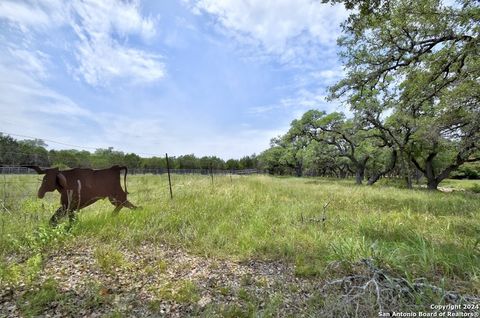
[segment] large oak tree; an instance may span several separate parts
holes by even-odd
[[[347,7],[355,9],[343,26],[344,35],[339,39],[346,71],[346,77],[332,88],[332,97],[346,99],[359,114],[386,135],[398,147],[406,172],[411,163],[427,177],[428,189],[436,189],[439,183],[463,163],[479,160],[480,104],[479,92],[480,78],[480,6],[478,1],[464,0],[448,5],[436,0],[424,0],[414,1],[400,0],[384,1],[380,0],[370,1],[347,0],[334,2],[343,2]]]

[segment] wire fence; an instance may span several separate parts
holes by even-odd
[[[37,177],[29,173],[29,174],[16,173],[14,174],[4,174],[0,175],[0,212],[9,212],[18,210],[27,199],[34,197],[41,183],[41,176]]]
[[[0,166],[0,213],[5,212],[12,212],[21,210],[23,205],[30,200],[34,200],[42,181],[43,175],[39,175],[32,169],[20,166]],[[241,176],[257,174],[262,174],[263,172],[256,169],[229,170],[213,169],[178,169],[156,168],[133,168],[128,170],[128,175],[165,175],[170,173],[172,175],[202,175],[211,178],[211,182],[214,183],[214,176]],[[170,191],[170,196],[172,199],[174,194],[172,188],[177,179],[168,177],[168,183],[164,191]]]
[[[266,172],[256,169],[178,169],[156,168],[128,168],[128,174],[155,174],[153,175],[169,173],[168,172],[169,169],[171,174],[195,174],[208,175],[212,174],[219,175],[241,175],[262,174]],[[37,174],[34,170],[25,167],[19,166],[0,166],[0,174],[2,175],[15,174],[19,175],[24,174]]]
[[[169,169],[171,174],[195,174],[208,175],[212,174],[217,175],[242,175],[261,174],[265,172],[256,169],[243,169],[239,170],[235,169],[228,170],[224,169]],[[134,168],[128,170],[128,174],[163,174],[168,173],[168,168]]]

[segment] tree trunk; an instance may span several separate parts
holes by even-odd
[[[394,149],[393,148],[390,161],[387,167],[382,171],[371,176],[368,181],[367,184],[368,185],[372,185],[379,180],[381,176],[383,176],[391,172],[395,167],[397,159],[397,151]]]
[[[413,156],[411,159],[416,168],[422,172],[427,179],[427,188],[430,190],[437,190],[438,186],[442,180],[448,177],[451,172],[455,170],[459,167],[466,162],[473,162],[480,161],[480,157],[472,158],[468,158],[471,154],[468,152],[459,152],[456,157],[456,161],[448,166],[436,176],[433,165],[433,161],[437,153],[430,153],[425,162],[425,168],[421,167],[421,166]],[[472,144],[472,150],[474,147]]]
[[[437,190],[438,185],[439,183],[435,175],[433,164],[433,161],[436,156],[436,153],[432,153],[426,158],[425,163],[425,172],[424,174],[427,179],[427,188],[430,190]]]
[[[433,180],[428,179],[427,184],[428,191],[429,190],[437,190],[439,182],[434,178]]]
[[[420,170],[416,169],[415,170],[415,179],[418,186],[420,183],[420,179],[422,178],[422,174]]]
[[[303,173],[302,165],[301,164],[297,164],[295,168],[297,178],[298,177],[302,177]]]
[[[410,164],[409,160],[410,156],[406,153],[404,148],[400,148],[401,158],[401,165],[400,169],[403,176],[406,182],[406,185],[408,189],[413,189],[411,174]]]
[[[367,185],[372,185],[379,180],[382,175],[381,173],[379,173],[372,175],[368,180]]]
[[[357,166],[356,177],[356,183],[357,185],[361,185],[364,178],[365,172],[365,165],[359,165],[361,166]]]
[[[411,173],[408,173],[405,178],[407,189],[413,189],[413,185],[412,178],[410,174]]]
[[[353,157],[350,158],[355,165],[356,167],[356,183],[357,185],[361,185],[363,181],[365,176],[365,172],[367,161],[369,160],[369,156],[368,155],[361,160],[362,161],[357,160]]]

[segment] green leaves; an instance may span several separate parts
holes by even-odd
[[[383,139],[400,151],[403,174],[410,179],[412,163],[425,174],[433,188],[452,171],[467,161],[477,159],[472,155],[479,149],[480,131],[480,82],[480,7],[476,1],[459,0],[454,4],[447,4],[439,0],[427,0],[411,1],[403,0],[366,2],[346,0],[341,2],[356,9],[345,24],[339,43],[346,70],[346,77],[331,88],[330,98],[342,98],[349,103],[357,118],[362,118],[367,127],[372,126],[378,129]]]

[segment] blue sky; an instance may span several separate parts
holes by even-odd
[[[113,147],[118,150],[147,154],[180,154],[215,155],[227,159],[260,152],[268,147],[270,139],[287,131],[290,122],[308,109],[315,108],[329,111],[342,110],[338,104],[325,101],[326,88],[342,76],[342,68],[337,56],[336,39],[340,33],[339,24],[348,16],[344,8],[307,0],[184,0],[180,1],[52,0],[34,1],[2,0],[0,7],[0,132],[38,137],[86,147]],[[47,142],[50,148],[70,148],[57,144]]]

